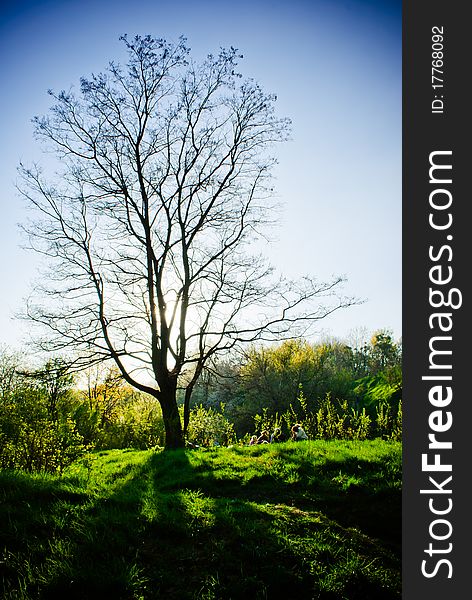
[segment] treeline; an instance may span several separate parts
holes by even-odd
[[[238,438],[251,431],[282,426],[287,430],[289,423],[303,422],[312,438],[355,437],[392,437],[399,439],[401,434],[402,360],[402,344],[394,341],[391,332],[378,330],[368,341],[354,347],[339,341],[310,344],[303,340],[291,340],[272,347],[253,348],[238,362],[218,363],[201,379],[193,395],[193,403],[217,409],[223,404],[225,415],[234,425]]]
[[[214,364],[202,377],[194,391],[187,441],[198,446],[221,445],[247,441],[250,434],[279,427],[287,439],[291,425],[300,422],[311,439],[332,439],[401,438],[401,344],[394,342],[390,332],[378,331],[367,343],[354,347],[338,341],[314,344],[301,340],[289,341],[270,347],[254,347],[243,356]],[[0,352],[0,468],[60,471],[87,451],[129,447],[143,449],[164,445],[164,429],[160,407],[154,398],[136,391],[124,382],[115,368],[98,366],[84,373],[71,375],[62,359],[51,359],[40,369],[28,368],[26,357],[4,350]]]
[[[135,391],[126,384],[115,369],[99,367],[74,377],[60,359],[49,360],[41,369],[27,371],[24,365],[25,357],[4,351],[0,354],[0,390],[1,394],[0,425],[0,468],[20,468],[32,471],[40,470],[60,471],[84,453],[92,449],[133,448],[144,449],[163,443],[164,429],[160,408],[153,398]]]

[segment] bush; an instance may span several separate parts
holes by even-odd
[[[262,414],[255,415],[254,420],[255,431],[259,432],[263,430],[273,431],[276,427],[281,427],[285,437],[289,436],[291,427],[296,423],[301,424],[309,438],[330,440],[334,439],[355,440],[364,440],[375,437],[396,441],[401,441],[402,431],[402,406],[400,401],[396,407],[386,402],[381,402],[377,407],[375,421],[364,406],[362,409],[353,407],[346,401],[333,400],[329,392],[325,397],[318,400],[312,409],[309,408],[307,400],[300,387],[298,403],[295,407],[291,404],[288,410],[279,417],[278,413],[271,414],[267,408],[262,410]]]
[[[235,442],[236,438],[233,425],[224,415],[224,405],[221,406],[221,412],[199,405],[191,410],[187,438],[188,442],[200,446],[208,446],[221,445],[226,446]]]
[[[97,429],[95,447],[102,450],[132,448],[145,450],[155,446],[164,446],[165,432],[161,409],[155,399],[146,395],[136,394],[118,413],[114,418]]]
[[[78,433],[74,421],[70,418],[54,422],[46,418],[37,420],[21,418],[16,420],[16,430],[14,431],[10,428],[9,435],[1,432],[0,464],[2,468],[17,469],[23,469],[30,472],[34,471],[61,472],[88,449],[83,442],[83,437]],[[3,425],[5,422],[5,414],[3,414]]]

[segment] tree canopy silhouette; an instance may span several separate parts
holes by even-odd
[[[291,123],[274,112],[275,95],[266,93],[253,80],[243,80],[236,70],[240,56],[234,48],[224,49],[200,62],[192,61],[184,37],[174,44],[148,36],[124,37],[129,61],[124,65],[111,62],[104,73],[81,79],[79,91],[49,92],[55,101],[47,117],[34,118],[36,134],[60,159],[58,176],[44,174],[41,168],[20,166],[22,180],[19,189],[35,208],[35,217],[26,227],[32,248],[49,256],[51,269],[27,307],[27,317],[47,328],[42,347],[56,352],[74,350],[76,367],[113,359],[127,383],[156,397],[161,404],[166,431],[166,447],[181,447],[188,424],[190,401],[194,385],[212,357],[245,343],[292,338],[305,333],[310,325],[353,300],[339,295],[340,276],[324,283],[307,276],[296,283],[277,276],[268,263],[251,248],[273,216],[270,181],[273,144],[287,139]],[[182,426],[176,398],[179,386],[185,388],[184,420]]]

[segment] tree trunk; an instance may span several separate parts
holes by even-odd
[[[176,389],[171,389],[160,395],[160,403],[162,410],[163,418],[165,429],[165,449],[171,449],[182,448],[185,446],[184,439],[176,397]]]

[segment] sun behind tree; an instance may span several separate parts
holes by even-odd
[[[26,316],[48,330],[40,345],[50,351],[72,351],[77,368],[113,359],[127,383],[158,398],[162,408],[168,449],[182,446],[188,425],[191,393],[210,358],[245,343],[293,338],[306,332],[311,324],[355,300],[337,295],[341,277],[319,283],[309,276],[296,283],[276,276],[265,260],[251,252],[251,247],[272,217],[270,174],[274,161],[268,153],[273,144],[287,139],[290,122],[275,115],[275,95],[265,93],[255,81],[242,79],[236,70],[240,56],[234,48],[223,49],[199,63],[191,61],[184,37],[176,45],[150,36],[123,39],[129,58],[124,67],[112,62],[104,73],[81,79],[80,92],[50,92],[55,102],[47,117],[35,119],[36,133],[60,159],[61,171],[56,178],[43,176],[40,168],[19,167],[23,178],[20,190],[36,209],[37,218],[27,227],[32,247],[50,258],[51,269],[38,290],[39,302],[30,300]],[[176,400],[177,388],[185,385],[184,423],[182,428]]]

